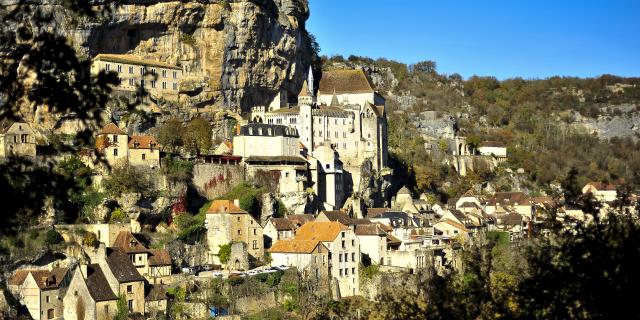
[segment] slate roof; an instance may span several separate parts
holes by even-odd
[[[304,240],[288,239],[284,239],[276,242],[268,251],[272,253],[294,253],[305,254],[312,253],[318,245],[320,240]]]
[[[371,93],[375,92],[374,87],[369,78],[367,77],[362,69],[350,70],[336,70],[324,71],[320,80],[319,87],[319,94],[332,94],[335,92],[336,94],[355,93]]]
[[[26,269],[22,269],[20,270],[16,270],[12,276],[7,280],[8,285],[21,285],[25,282],[24,281],[30,272],[35,270]]]
[[[272,218],[268,220],[274,225],[274,226],[277,231],[292,230],[294,230],[296,226],[294,222],[286,218]]]
[[[98,60],[119,63],[138,65],[151,66],[159,67],[164,68],[181,70],[181,68],[171,64],[163,62],[152,60],[143,59],[139,57],[133,55],[121,54],[99,54],[92,60]]]
[[[126,253],[145,253],[150,251],[129,231],[124,230],[119,232],[113,244],[113,247],[116,247]]]
[[[156,301],[167,300],[166,289],[161,285],[152,285],[147,288],[147,291],[145,295],[145,301]]]
[[[171,265],[172,263],[170,255],[167,249],[149,249],[150,254],[151,254],[148,259],[148,262],[149,266],[162,266]]]
[[[95,301],[117,300],[118,298],[113,292],[101,268],[98,264],[91,264],[87,266],[87,276],[86,283],[90,294]]]
[[[206,214],[226,214],[224,213],[233,214],[246,214],[248,213],[235,205],[233,201],[229,200],[214,200],[208,210]]]
[[[391,227],[396,228],[403,227],[407,227],[411,226],[412,219],[408,214],[404,212],[394,211],[387,211],[374,218],[379,219],[390,219]]]
[[[158,144],[154,136],[145,135],[143,136],[131,136],[129,140],[128,147],[134,149],[148,149],[157,148]]]
[[[126,133],[113,123],[108,123],[110,124],[105,125],[98,134],[98,135],[109,134],[126,135]]]
[[[313,222],[309,222],[301,226],[296,233],[295,240],[306,240],[329,241],[333,241],[338,236],[340,232],[345,230],[349,230],[348,227],[338,222],[321,222],[315,221]]]
[[[33,277],[38,287],[42,290],[46,290],[55,289],[59,288],[61,283],[65,276],[68,271],[68,268],[53,268],[51,271],[47,270],[32,270],[29,272]]]
[[[510,226],[515,226],[522,225],[524,219],[523,218],[519,213],[513,212],[511,212],[507,214],[500,217],[502,221],[502,224]]]
[[[276,136],[295,137],[299,137],[297,130],[293,127],[282,125],[277,124],[257,123],[250,123],[245,125],[240,128],[240,136]]]
[[[111,251],[106,259],[108,265],[111,271],[114,275],[118,282],[122,283],[140,281],[144,281],[144,279],[137,270],[129,258],[129,256],[117,248],[109,248],[112,249]]]

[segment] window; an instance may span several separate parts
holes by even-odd
[[[46,296],[45,301],[46,299],[46,303],[49,303],[50,301],[50,296]]]
[[[106,64],[106,71],[110,71],[110,64]]]
[[[346,248],[345,242],[343,239],[341,245],[342,243],[342,247],[343,249]]]
[[[113,152],[113,156],[118,156],[118,149],[114,149]]]
[[[355,247],[355,240],[352,239],[351,242],[352,246]]]
[[[322,137],[323,135],[322,131],[319,131],[319,136]]]
[[[133,293],[132,286],[133,285],[127,285],[127,293]]]
[[[345,276],[349,274],[349,269],[347,268],[345,268]]]
[[[253,240],[253,249],[258,249],[258,247],[257,240]]]
[[[128,306],[129,311],[132,311],[133,309],[133,300],[128,300],[127,304]]]
[[[140,254],[138,257],[138,261],[141,262],[142,261],[142,257]]]
[[[335,138],[338,138],[338,133],[336,130],[335,134]]]
[[[355,274],[355,268],[352,268],[352,274]]]
[[[134,73],[134,69],[131,65],[129,68],[129,74],[133,74]]]
[[[240,222],[240,217],[237,217],[237,222]]]
[[[345,232],[341,232],[341,237],[344,238],[345,238],[346,234]]]
[[[28,135],[26,134],[22,134],[21,137],[21,142],[23,143],[27,143],[28,141]]]
[[[106,304],[104,310],[107,315],[109,312],[109,306],[107,305]]]
[[[167,87],[167,86],[166,82],[162,82],[162,89],[166,89]]]
[[[121,65],[117,65],[117,71],[118,73],[122,73],[122,66]]]
[[[156,70],[157,69],[153,68],[151,70],[150,68],[150,73],[154,75],[156,74]]]
[[[346,149],[347,148],[347,144],[345,143],[343,143],[343,148]]]
[[[129,79],[129,84],[130,86],[134,86],[134,79]]]
[[[253,231],[253,235],[257,235],[257,229],[254,228]]]
[[[341,253],[339,255],[339,262],[343,262],[343,258],[341,257],[343,257]]]
[[[145,160],[146,158],[146,154],[143,153],[141,156],[142,156],[142,160]]]
[[[177,73],[175,70],[173,73],[173,78],[176,79],[177,79]]]
[[[326,164],[326,169],[330,169],[330,164]]]
[[[343,138],[346,138],[346,132],[343,132]]]
[[[112,138],[113,142],[116,143],[118,142],[118,136],[117,135],[113,135]]]
[[[351,257],[352,261],[356,261],[355,257],[355,253],[352,252]]]
[[[239,235],[241,235],[241,231],[239,228],[237,231],[238,236]]]
[[[49,319],[53,319],[55,317],[54,310],[55,309],[48,309],[47,312],[47,318]]]
[[[16,142],[17,144],[18,139],[17,141],[17,135],[13,137],[14,139],[13,138],[15,144]]]
[[[146,69],[143,67],[141,67],[140,70],[140,74],[143,75],[145,74]]]
[[[339,275],[342,276],[343,276],[343,269],[339,269]]]
[[[162,70],[162,77],[165,78],[167,77],[167,71],[166,70]]]
[[[178,90],[177,83],[173,83],[173,90]]]
[[[155,80],[151,80],[151,88],[156,88],[156,81]]]

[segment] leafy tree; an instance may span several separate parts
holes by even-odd
[[[119,223],[126,222],[129,217],[120,206],[110,213],[109,223]]]
[[[103,180],[102,185],[105,191],[109,194],[116,197],[124,193],[143,193],[150,189],[149,188],[151,183],[147,175],[140,169],[125,162],[114,166],[109,176]]]
[[[412,71],[415,72],[420,72],[425,73],[432,74],[436,73],[436,62],[432,61],[421,61],[411,66]]]
[[[175,151],[184,144],[182,139],[184,132],[184,128],[182,122],[176,118],[172,118],[162,125],[160,127],[158,131],[158,143],[164,148],[168,148],[171,152],[175,152]]]
[[[126,320],[128,316],[129,312],[129,311],[126,299],[124,295],[120,295],[118,296],[117,305],[117,311],[115,317],[114,315],[114,320]]]
[[[212,128],[209,122],[202,118],[196,118],[190,121],[185,130],[183,136],[183,142],[186,149],[190,152],[197,154],[210,149],[212,144]]]
[[[180,182],[188,182],[192,178],[193,172],[193,164],[191,161],[169,158],[163,158],[163,163],[161,171],[169,181],[173,183]]]
[[[58,244],[64,241],[63,237],[54,229],[49,229],[46,233],[45,238],[45,242],[48,244],[53,245]]]

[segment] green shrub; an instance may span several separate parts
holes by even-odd
[[[297,310],[298,306],[297,304],[294,300],[288,299],[284,302],[284,306],[285,310],[289,311],[290,312]]]
[[[128,216],[121,207],[117,208],[111,212],[110,216],[109,223],[121,223],[126,222],[129,218]]]
[[[221,263],[223,264],[227,264],[230,258],[231,254],[231,243],[227,244],[219,246],[220,248],[218,255],[219,258]]]
[[[199,213],[196,215],[192,215],[188,213],[184,213],[176,216],[174,220],[179,229],[178,238],[182,240],[190,243],[194,243],[201,240],[201,239],[205,233],[204,222],[207,215],[203,213]]]
[[[97,247],[99,243],[99,241],[97,237],[94,233],[90,232],[88,232],[85,236],[82,241],[83,245],[91,247]]]
[[[280,271],[273,273],[269,273],[266,282],[266,284],[270,286],[271,287],[273,287],[277,285],[281,282],[281,280],[283,273],[282,271]]]
[[[113,167],[110,175],[103,180],[102,185],[105,191],[110,195],[114,197],[120,196],[123,193],[131,192],[132,193],[143,193],[148,192],[151,188],[151,182],[149,179],[149,175],[144,172],[140,169],[130,165],[127,162]]]
[[[164,176],[171,182],[185,182],[189,181],[192,177],[193,173],[193,164],[191,161],[176,159],[169,158],[165,158],[163,161],[163,165],[161,171]]]
[[[48,244],[53,245],[58,244],[64,241],[63,237],[54,229],[49,229],[46,234],[45,238],[45,242]]]
[[[370,266],[363,267],[365,266],[360,266],[360,273],[361,277],[368,279],[372,279],[375,275],[379,273],[379,267],[376,265],[370,265]]]

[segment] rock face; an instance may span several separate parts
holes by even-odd
[[[108,18],[95,21],[68,22],[70,29],[75,29],[71,36],[74,44],[80,51],[91,57],[99,53],[134,54],[146,59],[162,61],[183,67],[185,75],[180,85],[182,93],[179,101],[186,106],[226,108],[237,112],[249,110],[253,105],[267,105],[279,90],[283,89],[293,93],[298,91],[311,58],[309,38],[305,28],[305,22],[309,15],[307,0],[204,0],[194,1],[132,0],[121,6]]]

